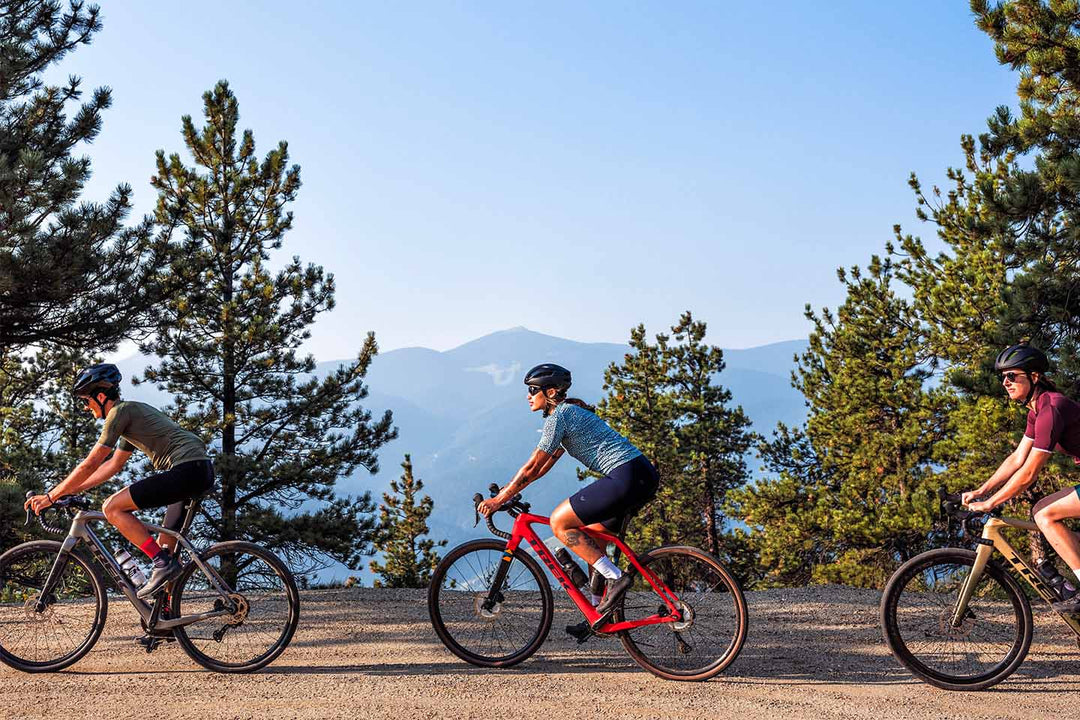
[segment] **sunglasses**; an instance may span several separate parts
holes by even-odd
[[[530,397],[534,396],[542,391],[542,388],[537,386],[528,386],[527,389],[528,396]]]
[[[1019,377],[1025,376],[1023,372],[1006,372],[1001,374],[1001,377],[1004,382],[1015,383]]]

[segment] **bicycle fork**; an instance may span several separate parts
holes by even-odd
[[[501,589],[506,580],[513,558],[514,551],[508,544],[504,551],[491,583],[488,593],[484,601],[481,605],[481,609],[486,612],[491,613],[497,605],[503,601],[504,597]]]
[[[979,546],[976,551],[976,556],[972,569],[964,583],[954,608],[951,620],[952,627],[959,628],[968,612],[968,605],[980,580],[993,551],[993,544],[988,542],[980,542]]]
[[[61,549],[54,561],[43,585],[34,608],[36,613],[43,613],[48,607],[47,599],[52,593],[66,567],[70,554],[78,542],[72,538],[67,538],[62,545]]]

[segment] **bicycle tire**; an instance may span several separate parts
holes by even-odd
[[[103,580],[92,564],[79,554],[71,552],[58,585],[64,589],[49,607],[45,616],[40,613],[31,621],[40,626],[56,616],[61,599],[66,600],[65,608],[72,608],[54,626],[63,624],[63,632],[54,634],[58,647],[66,641],[75,643],[73,648],[57,657],[34,659],[21,656],[21,644],[11,642],[11,632],[0,633],[0,661],[20,671],[31,673],[59,671],[75,663],[91,650],[101,635],[107,619],[108,601]],[[0,555],[0,627],[11,627],[30,618],[29,604],[35,597],[25,594],[35,583],[43,584],[62,547],[59,541],[39,540],[21,544]],[[72,617],[88,619],[89,626],[85,634],[70,631],[80,624]],[[53,641],[35,642],[32,649],[52,651]],[[17,584],[26,582],[27,588],[19,591]]]
[[[638,665],[661,678],[679,681],[703,681],[722,673],[737,657],[745,642],[748,630],[748,614],[745,598],[736,580],[716,558],[700,549],[684,546],[662,546],[637,557],[640,563],[654,572],[690,610],[689,623],[649,625],[619,633],[624,649]],[[613,614],[613,623],[665,612],[667,608],[649,584],[640,575],[619,601]],[[691,659],[691,652],[703,647],[707,648],[696,661]],[[662,646],[669,646],[671,651],[658,649]]]
[[[291,642],[299,621],[300,602],[298,590],[290,570],[275,554],[257,545],[241,541],[229,541],[216,544],[200,554],[200,558],[214,568],[248,604],[248,611],[237,624],[216,618],[173,629],[173,635],[185,653],[201,666],[219,673],[247,673],[261,669],[281,655]],[[173,585],[171,604],[172,617],[180,617],[219,608],[222,601],[217,591],[210,587],[207,578],[194,562],[189,562]],[[240,645],[236,642],[226,649],[226,640],[242,632],[245,639],[260,633],[268,639],[256,646],[257,653],[237,662],[214,657],[208,648],[220,648],[227,651]],[[227,559],[242,554],[252,556],[265,564],[265,568],[252,567],[253,560],[245,564]],[[236,572],[245,571],[244,579],[231,577],[231,567],[241,566]],[[276,611],[275,619],[265,620],[265,610]],[[258,592],[268,593],[272,591],[273,595],[254,600]],[[263,611],[263,615],[251,615],[255,609]],[[259,630],[265,624],[270,630]]]
[[[1033,623],[1030,603],[1015,579],[993,560],[988,563],[969,605],[969,615],[959,629],[952,626],[951,617],[963,576],[958,576],[962,569],[973,566],[976,555],[972,550],[945,548],[926,552],[908,561],[893,574],[886,586],[880,606],[880,618],[884,637],[894,656],[920,680],[936,687],[948,690],[982,690],[997,684],[1013,673],[1025,659],[1032,639]],[[942,653],[943,657],[979,656],[990,646],[983,640],[977,647],[969,641],[979,631],[989,633],[995,629],[995,621],[1002,626],[1000,650],[994,649],[991,655],[1002,657],[985,671],[968,674],[960,674],[930,665],[931,648],[912,647],[921,632],[923,638],[939,637],[938,644],[943,646],[954,639],[967,645],[967,653]],[[905,600],[905,591],[914,580],[927,588],[916,597],[917,588],[912,590]],[[926,610],[907,608],[918,600],[929,606]],[[933,590],[940,579],[940,590]]]
[[[554,611],[552,590],[538,562],[519,547],[512,559],[522,565],[520,572],[511,565],[504,586],[508,592],[514,591],[514,607],[505,598],[495,610],[485,611],[480,605],[488,593],[494,572],[506,549],[506,542],[495,539],[477,539],[463,544],[450,551],[438,565],[429,584],[428,597],[429,616],[436,634],[447,648],[460,659],[480,667],[510,667],[528,658],[543,644],[550,630]],[[497,627],[509,641],[514,639],[508,629],[512,615],[524,618],[533,630],[518,634],[525,642],[505,653],[493,655],[480,652],[470,640],[479,632],[479,642],[489,637],[493,645],[497,639]]]

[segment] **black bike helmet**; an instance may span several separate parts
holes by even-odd
[[[560,365],[545,363],[534,367],[527,372],[524,379],[524,385],[540,387],[545,390],[554,387],[564,391],[572,385],[572,377],[570,371]]]
[[[106,392],[112,395],[117,394],[114,390],[122,380],[122,376],[119,370],[115,365],[108,363],[100,363],[89,367],[80,372],[75,381],[71,392],[77,396],[83,396],[94,395],[99,392]]]
[[[1046,355],[1039,349],[1030,345],[1026,341],[1006,348],[997,355],[994,366],[996,372],[1003,372],[1007,370],[1021,370],[1027,373],[1037,372],[1046,373],[1049,369],[1049,362]]]

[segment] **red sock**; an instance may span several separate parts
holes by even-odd
[[[140,548],[152,561],[161,552],[161,548],[152,536],[148,540],[141,545]]]

